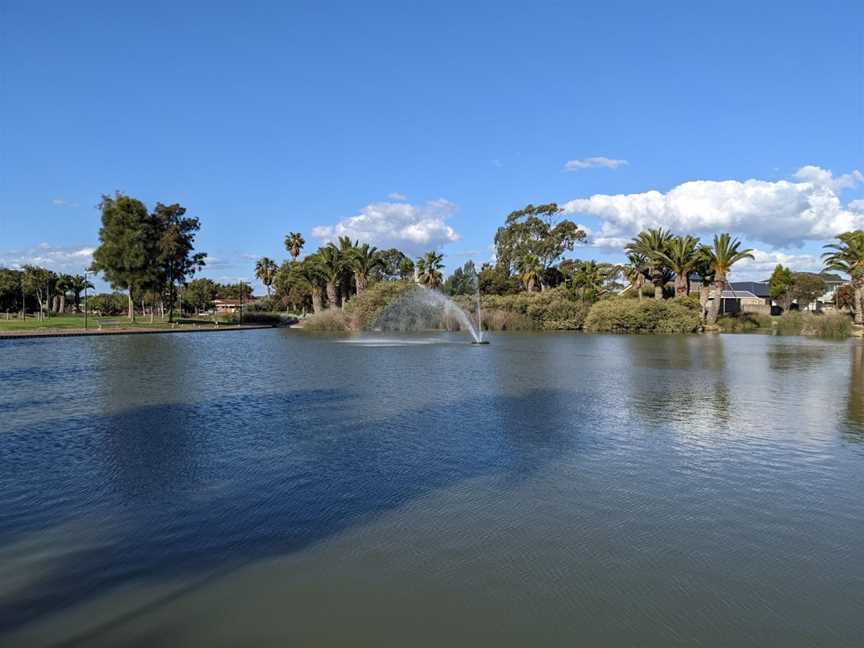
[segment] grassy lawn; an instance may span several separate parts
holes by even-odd
[[[40,320],[29,317],[25,320],[15,319],[6,319],[0,314],[0,332],[76,329],[84,329],[84,316],[75,314],[63,314]],[[130,324],[125,316],[113,317],[101,317],[97,318],[91,315],[88,319],[88,328],[98,329],[100,321],[105,328],[163,328],[171,326],[168,322],[157,318],[151,323],[148,317],[136,319],[134,325]],[[203,325],[212,325],[212,319],[201,319],[196,321]],[[192,320],[184,318],[184,325]],[[220,322],[220,326],[226,325]]]

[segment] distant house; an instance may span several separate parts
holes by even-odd
[[[768,293],[767,282],[733,282],[728,284],[728,288],[721,292],[721,302],[719,310],[720,314],[734,314],[743,312],[771,314],[772,302]],[[703,289],[700,278],[691,276],[691,292],[698,295]],[[709,300],[713,300],[716,295],[716,291],[713,287],[709,287]]]
[[[238,299],[216,299],[213,301],[215,313],[220,314],[227,314],[239,311],[241,305],[247,305],[254,300],[248,299],[242,301]]]
[[[743,282],[731,282],[729,285],[729,289],[735,292],[747,292],[761,299],[763,304],[770,306],[772,304],[769,292],[768,281],[762,282],[745,281]]]
[[[749,290],[733,289],[721,291],[721,296],[720,313],[732,315],[741,312],[759,313],[770,314],[771,310],[770,299],[767,303],[765,298]]]
[[[848,282],[837,274],[827,273],[800,273],[803,274],[810,274],[820,277],[823,281],[825,285],[826,291],[816,299],[816,301],[806,306],[808,310],[816,311],[829,310],[834,309],[834,295],[836,290]]]

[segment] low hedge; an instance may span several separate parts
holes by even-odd
[[[481,305],[484,328],[488,330],[576,330],[582,328],[590,305],[574,298],[565,287],[561,286],[537,292],[525,292],[509,295],[486,295],[481,298]],[[473,297],[465,296],[454,299],[462,308],[473,314],[475,303]]]
[[[613,298],[597,302],[591,307],[584,324],[584,330],[594,332],[674,334],[675,333],[692,333],[701,329],[701,320],[697,301],[688,297],[663,301]]]

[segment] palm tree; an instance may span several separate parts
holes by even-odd
[[[69,284],[69,291],[73,293],[74,299],[75,311],[80,312],[81,293],[88,289],[93,289],[94,285],[83,275],[72,275]]]
[[[71,290],[72,280],[72,276],[68,274],[60,274],[57,279],[55,286],[58,292],[57,299],[58,304],[56,309],[61,315],[65,310],[67,292]]]
[[[433,251],[426,253],[423,257],[419,258],[416,265],[418,283],[432,289],[439,288],[443,281],[443,277],[441,270],[443,267],[443,255]]]
[[[271,258],[263,257],[256,262],[255,273],[256,278],[260,279],[265,286],[268,298],[270,297],[271,291],[271,286],[275,277],[278,267],[276,263]]]
[[[664,271],[666,267],[662,255],[666,253],[673,236],[670,232],[661,228],[644,230],[628,244],[625,249],[629,253],[641,254],[645,257],[648,277],[654,285],[655,300],[663,300],[663,289],[666,278]]]
[[[320,258],[316,255],[310,255],[298,264],[293,264],[296,274],[300,280],[307,283],[310,290],[312,302],[313,312],[318,313],[323,310],[322,301],[322,286],[325,281],[324,274]]]
[[[284,244],[286,249],[291,256],[293,261],[296,261],[301,252],[302,249],[305,244],[305,241],[300,233],[295,232],[291,232],[285,237]]]
[[[630,286],[637,292],[638,299],[642,300],[643,296],[642,291],[648,270],[647,259],[643,254],[630,252],[627,256],[629,262],[622,269],[625,276],[630,282]]]
[[[344,268],[345,264],[345,259],[339,249],[331,243],[320,248],[316,253],[316,255],[321,275],[325,283],[328,302],[328,308],[340,307],[341,303],[339,286]]]
[[[712,325],[716,323],[722,298],[722,292],[727,283],[727,276],[734,264],[744,259],[753,259],[752,249],[739,250],[741,243],[738,239],[734,239],[727,232],[714,236],[713,246],[706,249],[708,256],[708,264],[714,278],[714,298],[711,303],[708,315],[708,323]]]
[[[711,263],[711,248],[703,244],[696,250],[696,261],[693,268],[693,272],[697,273],[701,279],[701,283],[699,296],[701,317],[703,322],[707,321],[708,313],[708,308],[711,286],[714,280],[714,274]]]
[[[668,244],[665,251],[658,252],[658,256],[675,275],[674,281],[676,297],[686,296],[689,292],[689,276],[698,261],[699,239],[693,236],[688,235],[674,237]]]
[[[359,241],[352,241],[350,237],[346,236],[340,236],[337,240],[338,247],[343,263],[342,274],[339,283],[340,292],[343,306],[348,302],[353,292],[356,292],[355,277],[351,263],[354,254],[354,250],[359,247]]]
[[[371,247],[368,243],[361,246],[353,247],[349,253],[348,264],[353,271],[357,294],[360,295],[366,287],[368,283],[369,277],[373,270],[384,266],[384,262],[376,247]]]
[[[850,277],[854,293],[853,302],[855,324],[864,324],[864,231],[858,230],[844,233],[838,236],[839,243],[828,244],[824,247],[833,251],[822,254],[826,270],[833,270],[843,272]]]
[[[533,292],[535,283],[540,283],[543,268],[540,259],[535,255],[531,254],[527,254],[517,261],[517,271],[519,278],[526,287],[527,292]]]
[[[613,273],[617,274],[617,268],[607,263],[599,263],[593,260],[578,262],[572,274],[573,285],[579,292],[582,301],[595,301],[603,296],[608,292],[606,284]]]

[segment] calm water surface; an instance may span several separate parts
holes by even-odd
[[[720,646],[861,646],[864,635],[864,344],[766,336],[623,337],[566,335],[497,335],[487,347],[470,346],[458,336],[331,338],[284,330],[0,342],[0,644],[14,646],[461,645]]]

